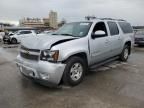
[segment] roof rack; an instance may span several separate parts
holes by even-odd
[[[88,16],[84,18],[87,20],[92,20],[96,19],[105,20],[112,20],[121,21],[125,21],[127,20],[119,19],[107,18],[99,18],[92,16]]]
[[[121,21],[125,21],[127,20],[119,19],[107,18],[100,18],[98,19],[105,20],[114,20]]]

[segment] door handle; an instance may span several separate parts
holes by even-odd
[[[121,40],[120,36],[118,39],[119,40]]]

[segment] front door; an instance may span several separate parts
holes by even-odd
[[[92,64],[100,62],[110,57],[110,42],[107,30],[105,23],[106,22],[100,22],[96,23],[96,24],[92,32],[92,33],[96,33],[95,32],[100,30],[105,32],[105,35],[100,37],[95,37],[94,39],[90,37],[89,42],[90,46],[91,62]]]

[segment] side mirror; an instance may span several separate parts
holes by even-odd
[[[92,33],[92,38],[94,39],[100,37],[102,37],[106,35],[105,31],[99,30],[94,33]]]

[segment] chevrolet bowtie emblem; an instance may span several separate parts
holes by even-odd
[[[25,51],[27,52],[25,53],[29,55],[31,53],[29,51]]]

